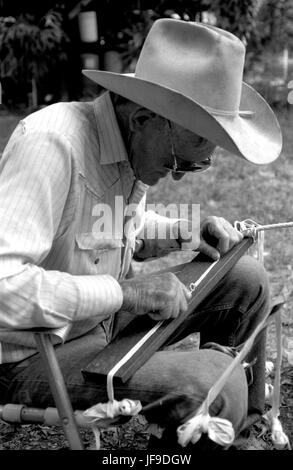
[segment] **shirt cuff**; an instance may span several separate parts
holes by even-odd
[[[101,317],[105,318],[119,310],[122,306],[123,300],[123,294],[120,285],[115,278],[109,275],[100,275],[96,276],[93,275],[89,276],[77,276],[78,290],[78,297],[79,295],[78,304],[79,306],[77,310],[75,320],[79,320],[93,316]]]

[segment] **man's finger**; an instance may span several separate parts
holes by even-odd
[[[221,227],[220,231],[219,229],[218,241],[219,239],[217,247],[220,253],[223,254],[224,254],[229,251],[231,239],[229,234],[224,227]]]
[[[175,318],[176,312],[178,312],[178,300],[176,303],[177,305],[172,304],[169,303],[162,309],[160,313],[161,315],[161,319],[166,319]]]
[[[183,293],[186,300],[189,301],[191,299],[192,295],[192,294],[188,288],[182,283],[181,284]]]
[[[177,313],[181,313],[186,311],[188,307],[188,301],[186,300],[190,300],[186,298],[186,292],[185,294],[184,289],[186,289],[184,285],[182,285],[180,296],[179,308],[179,312]]]
[[[235,245],[239,243],[243,238],[243,234],[239,231],[233,227],[234,226],[224,219],[223,220],[223,225],[225,229],[229,235],[230,239],[230,248]]]
[[[220,258],[220,254],[218,250],[210,245],[206,242],[203,240],[202,240],[199,246],[198,251],[204,254],[215,261],[216,261]]]
[[[216,222],[208,226],[208,232],[214,237],[218,239],[217,247],[220,253],[223,254],[227,253],[232,247],[240,242],[243,238],[242,234],[233,227],[227,220],[223,218],[219,218]]]
[[[225,219],[219,218],[214,223],[210,223],[207,228],[208,229],[208,233],[218,240],[217,247],[218,251],[222,254],[226,253],[229,250],[230,238],[228,231],[227,231],[225,226],[226,222]]]

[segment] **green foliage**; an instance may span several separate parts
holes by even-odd
[[[60,63],[66,61],[66,54],[65,50],[68,40],[62,29],[62,19],[59,13],[51,10],[36,24],[32,23],[29,18],[23,17],[16,19],[12,17],[4,18],[0,18],[0,78],[2,82],[16,85],[21,89],[26,90],[30,89],[32,79],[39,85],[46,76]]]
[[[151,0],[139,1],[140,8],[137,7],[138,3],[133,1],[123,2],[123,5],[113,1],[108,1],[105,11],[103,13],[103,19],[106,27],[103,33],[106,48],[110,49],[114,48],[122,54],[125,70],[138,56],[145,38],[153,22],[159,18],[174,18],[189,21],[206,21],[205,13],[212,13],[217,25],[233,33],[244,40],[249,40],[251,33],[255,27],[255,17],[260,4],[263,0],[164,0],[158,2]],[[115,16],[113,16],[113,10],[115,7]]]
[[[293,4],[292,0],[265,0],[261,2],[255,21],[255,25],[248,43],[246,58],[246,78],[265,98],[271,105],[279,107],[288,106],[287,98],[288,94],[287,84],[293,73],[292,62],[290,59],[293,49]]]
[[[142,47],[144,40],[154,20],[158,18],[154,10],[139,10],[135,9],[130,11],[123,11],[122,15],[118,15],[117,22],[109,22],[110,26],[105,33],[105,45],[108,50],[113,48],[121,53],[121,57],[124,65],[124,69],[132,69],[132,61],[136,59],[138,56]]]
[[[245,39],[246,43],[250,38],[251,34],[255,28],[256,24],[256,16],[260,4],[263,0],[230,0],[226,1],[220,0],[215,0],[210,2],[209,8],[215,15],[217,19],[217,26],[233,33],[241,39]]]
[[[268,46],[275,50],[279,50],[286,46],[293,47],[293,4],[292,0],[266,0],[262,5],[258,15],[255,34],[256,32],[258,43],[258,47],[262,49]]]

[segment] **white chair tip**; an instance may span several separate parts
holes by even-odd
[[[265,383],[265,400],[267,404],[272,404],[273,395],[274,391],[274,389],[273,385]]]
[[[272,361],[266,361],[265,366],[265,373],[266,377],[269,377],[272,373],[274,369],[274,365]]]

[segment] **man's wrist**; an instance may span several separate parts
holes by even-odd
[[[119,283],[122,291],[123,300],[122,303],[122,309],[125,310],[130,311],[135,302],[135,290],[133,287],[133,283],[130,283],[132,282],[125,280],[127,281],[122,281]]]

